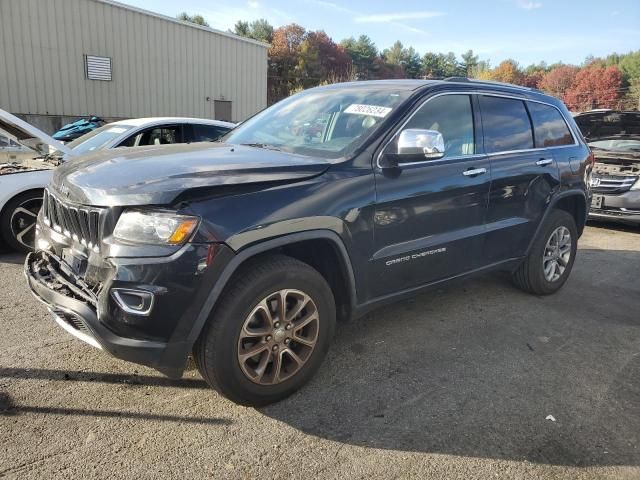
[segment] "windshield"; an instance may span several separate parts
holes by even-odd
[[[636,152],[640,151],[640,139],[612,139],[608,140],[603,140],[590,142],[589,146],[594,148],[599,149],[622,152]]]
[[[101,149],[108,143],[114,139],[135,128],[133,125],[107,124],[84,135],[69,143],[67,146],[72,149],[75,154],[81,154]]]
[[[411,94],[410,90],[393,89],[379,85],[375,87],[358,85],[349,87],[314,89],[289,97],[258,114],[231,131],[223,140],[228,143],[250,145],[263,148],[277,149],[293,153],[330,158],[339,158],[347,155],[369,138],[383,120],[387,116]]]

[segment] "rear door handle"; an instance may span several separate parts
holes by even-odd
[[[483,174],[487,172],[486,168],[476,168],[474,169],[470,169],[463,172],[463,175],[468,176],[474,176]]]
[[[545,166],[550,164],[554,161],[551,159],[541,159],[536,162],[536,165],[541,166]]]

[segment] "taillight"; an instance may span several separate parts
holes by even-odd
[[[588,159],[592,167],[594,166],[595,162],[595,158],[594,154],[590,149],[589,152]]]

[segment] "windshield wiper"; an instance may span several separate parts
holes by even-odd
[[[282,150],[278,147],[274,145],[262,143],[243,143],[239,145],[267,149],[276,151],[280,151]]]

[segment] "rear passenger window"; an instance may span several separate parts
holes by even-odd
[[[534,126],[535,140],[536,147],[549,147],[574,144],[574,140],[566,123],[562,116],[557,109],[551,106],[533,102],[528,102],[528,106]]]
[[[221,126],[203,125],[193,124],[193,142],[199,142],[214,141],[221,137],[229,131],[229,129]]]
[[[407,123],[404,129],[425,129],[438,131],[442,134],[445,145],[445,157],[471,155],[475,154],[474,130],[473,115],[470,95],[442,95],[426,102]]]
[[[516,150],[532,149],[534,145],[531,123],[523,101],[519,100],[481,95],[479,98],[483,122],[484,138],[484,145],[487,153]]]

